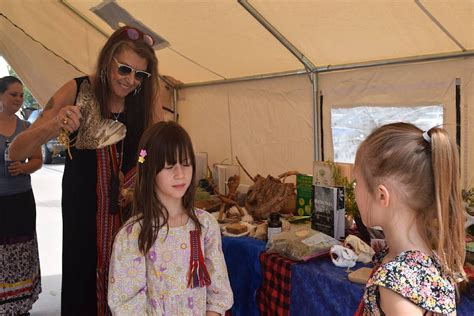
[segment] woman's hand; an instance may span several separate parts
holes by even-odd
[[[81,112],[79,106],[67,105],[61,108],[57,114],[54,118],[56,125],[59,130],[64,129],[70,132],[74,132],[79,128],[80,124],[80,120],[82,117]]]
[[[32,157],[28,162],[24,163],[20,161],[12,161],[8,167],[8,171],[11,176],[17,176],[23,174],[30,174],[41,168],[42,164],[42,157],[34,159]]]
[[[33,153],[33,154],[26,162],[22,162],[17,160],[11,162],[8,168],[8,171],[11,176],[17,176],[23,174],[30,174],[36,171],[41,168],[43,161],[42,157],[41,148],[37,148]]]
[[[51,139],[56,137],[64,130],[71,132],[77,130],[79,126],[79,121],[81,117],[80,108],[70,105],[74,103],[77,89],[75,80],[71,80],[58,90],[48,102],[40,116],[28,129],[18,134],[10,145],[9,150],[10,158],[17,161],[26,159],[32,156],[36,150],[40,149],[42,145],[46,143]]]
[[[11,176],[18,176],[18,175],[26,173],[24,167],[24,163],[23,163],[19,161],[12,161],[8,167],[8,171]]]

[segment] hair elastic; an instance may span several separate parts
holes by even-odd
[[[428,131],[424,131],[422,135],[423,138],[426,142],[431,143],[431,138],[429,134],[428,135]]]

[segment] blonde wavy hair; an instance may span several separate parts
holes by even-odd
[[[400,195],[400,199],[416,212],[416,223],[427,243],[438,256],[445,272],[458,281],[461,275],[465,279],[463,267],[465,255],[464,209],[461,196],[458,148],[445,129],[437,127],[432,128],[423,135],[423,131],[414,125],[406,123],[394,123],[382,126],[373,131],[359,147],[356,157],[356,162],[360,167],[361,173],[370,193],[381,183],[389,178],[397,181],[400,185],[397,191]]]

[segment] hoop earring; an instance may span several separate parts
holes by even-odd
[[[135,90],[134,91],[133,96],[135,96],[139,94],[141,90],[141,83],[139,83],[139,84]]]

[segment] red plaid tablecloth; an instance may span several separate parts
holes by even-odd
[[[296,261],[291,260],[274,253],[268,253],[262,252],[260,258],[263,278],[261,287],[257,292],[257,301],[261,315],[282,315],[289,315],[290,307],[291,274],[291,267]]]

